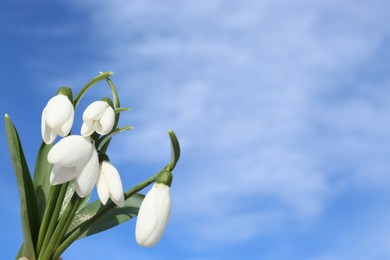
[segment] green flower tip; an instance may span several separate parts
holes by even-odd
[[[167,169],[163,169],[158,175],[156,179],[156,183],[161,183],[166,185],[170,187],[172,182],[173,177],[172,173],[168,170]]]
[[[107,103],[108,103],[113,109],[114,107],[113,103],[111,99],[107,97],[105,97],[100,100],[103,101]]]
[[[98,154],[99,160],[99,162],[108,161],[108,162],[110,161],[108,155],[104,153],[99,152]]]
[[[68,98],[71,102],[73,105],[73,96],[72,89],[68,87],[62,87],[57,91],[57,95],[61,95],[59,94],[67,96]]]

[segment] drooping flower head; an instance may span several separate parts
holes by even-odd
[[[92,191],[97,179],[99,168],[99,161],[96,149],[89,137],[85,137],[77,135],[72,135],[62,139],[52,147],[48,154],[47,158],[49,163],[54,164],[50,177],[50,183],[53,185],[61,184],[69,181],[75,179],[76,189],[77,194],[81,197],[85,197]]]
[[[146,247],[151,247],[157,244],[161,238],[167,226],[170,215],[171,209],[170,186],[172,179],[172,174],[167,170],[163,170],[159,175],[155,183],[145,197],[140,207],[138,214],[135,233],[136,233],[136,240],[139,245]]]
[[[46,106],[43,110],[42,115],[41,127],[42,139],[46,144],[50,144],[54,142],[55,138],[59,135],[63,137],[69,134],[70,130],[71,130],[74,118],[74,109],[73,105],[68,96],[60,93],[49,100]]]
[[[83,120],[84,122],[81,129],[81,135],[85,136],[89,136],[95,132],[99,134],[104,135],[108,134],[112,129],[114,125],[115,121],[115,114],[113,108],[105,101],[95,101],[89,105],[86,109],[83,114]]]
[[[123,207],[124,203],[124,197],[121,179],[119,174],[116,168],[107,160],[103,160],[101,164],[100,163],[99,173],[96,185],[97,185],[97,189],[98,195],[103,205],[107,205],[106,204],[109,198],[119,207]]]

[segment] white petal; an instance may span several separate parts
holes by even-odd
[[[121,179],[119,174],[117,170],[113,165],[106,161],[102,161],[102,171],[104,175],[105,179],[107,185],[109,190],[110,196],[113,202],[120,207],[123,207],[124,203],[124,197]]]
[[[96,184],[98,196],[103,205],[106,205],[110,195],[108,187],[106,183],[105,177],[103,173],[102,175],[102,168],[100,165],[99,173]]]
[[[102,127],[102,132],[99,134],[105,135],[109,133],[112,129],[114,125],[115,121],[115,115],[114,111],[110,105],[106,110],[104,114],[100,120],[100,123]]]
[[[68,168],[69,167],[63,167],[55,165],[52,170],[51,172],[50,179],[50,183],[53,185],[61,184],[69,181],[75,178],[77,173],[76,171],[76,167],[72,167]]]
[[[97,120],[95,121],[94,122],[93,128],[94,130],[95,131],[100,134],[102,133],[102,127],[99,120]]]
[[[69,133],[72,127],[74,119],[74,111],[72,108],[72,112],[70,116],[67,121],[66,120],[60,128],[59,135],[63,137],[67,136]]]
[[[86,120],[88,121],[84,121],[83,125],[82,123],[81,134],[83,136],[90,136],[94,131],[93,127],[94,123],[94,121],[92,120]]]
[[[50,144],[55,140],[56,136],[52,131],[52,130],[46,123],[45,116],[45,112],[46,108],[45,107],[42,113],[41,126],[42,139],[46,144]]]
[[[157,224],[155,229],[146,242],[146,247],[151,247],[158,243],[162,236],[167,226],[169,219],[171,211],[171,209],[170,188],[167,186],[163,184],[155,184],[155,188],[157,189]]]
[[[80,197],[84,197],[90,194],[96,182],[98,174],[99,168],[99,162],[98,155],[95,149],[93,149],[92,153],[89,159],[83,168],[78,168],[78,175],[76,178],[76,191],[77,193]]]
[[[50,130],[52,131],[49,133],[49,140],[48,144],[49,144],[53,143],[57,136],[57,135],[54,130]]]
[[[41,129],[42,139],[45,140],[45,138],[47,135],[46,125],[45,118],[45,107],[42,112],[41,119]]]
[[[156,192],[153,185],[151,190],[147,193],[140,207],[138,214],[136,225],[136,240],[139,245],[146,246],[146,242],[157,224],[157,216],[156,211],[157,207],[156,203],[157,201],[156,195],[157,196]]]
[[[163,184],[154,184],[151,190],[147,194],[144,199],[139,210],[136,226],[136,240],[139,245],[147,247],[151,247],[155,245],[161,238],[167,225],[169,218],[171,210],[171,206],[170,191],[169,187]]]
[[[53,143],[57,136],[57,135],[54,129],[50,129],[46,124],[46,133],[45,133],[46,135],[44,140],[46,144],[50,144]]]
[[[76,135],[72,135],[64,138],[60,140],[57,144],[55,144],[48,154],[48,159],[49,163],[56,164],[67,167],[72,167],[77,166],[85,163],[89,159],[92,152],[94,148],[92,144],[89,139],[81,136]]]
[[[54,129],[57,128],[61,127],[71,116],[74,111],[73,106],[67,96],[60,94],[59,94],[50,99],[48,103],[47,104],[45,114],[46,122],[50,128]]]
[[[92,103],[86,108],[86,109],[83,114],[83,119],[84,121],[91,120],[99,120],[103,115],[107,107],[109,106],[107,102],[101,101],[96,101]]]

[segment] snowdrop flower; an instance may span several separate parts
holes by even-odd
[[[172,177],[170,177],[169,183],[160,183],[157,177],[156,183],[152,186],[151,190],[147,193],[140,207],[138,214],[135,233],[136,233],[136,240],[139,245],[146,247],[151,247],[157,244],[161,238],[168,223],[169,218],[171,209],[170,187],[169,187]],[[167,171],[166,171],[171,176],[171,173]]]
[[[55,138],[59,135],[63,137],[69,134],[73,123],[74,117],[74,109],[73,105],[67,96],[62,94],[58,94],[50,99],[47,104],[42,113],[41,130],[43,140],[46,144],[50,144],[54,142]]]
[[[92,191],[97,179],[99,168],[99,161],[97,152],[90,138],[77,135],[72,135],[62,139],[52,147],[48,154],[47,158],[49,163],[54,164],[50,177],[50,183],[53,185],[61,184],[69,181],[75,178],[76,192],[81,197],[85,197]]]
[[[103,101],[95,101],[87,107],[83,114],[83,120],[84,122],[81,129],[81,134],[84,136],[89,136],[95,131],[99,134],[104,135],[108,134],[112,129],[114,125],[115,121],[115,114],[112,108],[107,102]]]
[[[96,184],[97,188],[97,192],[100,199],[103,205],[107,205],[106,204],[109,198],[119,207],[123,207],[124,203],[124,197],[121,179],[119,174],[116,168],[112,164],[105,160],[101,164],[99,169],[99,173]]]

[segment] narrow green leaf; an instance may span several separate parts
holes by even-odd
[[[65,195],[60,212],[60,216],[62,215],[67,206],[75,191],[75,180],[71,180],[73,181],[69,181],[67,189]]]
[[[120,113],[125,111],[129,111],[132,109],[127,107],[121,107],[123,108],[118,108],[114,109],[115,114],[116,113]]]
[[[17,181],[18,188],[20,199],[20,205],[22,222],[22,226],[24,242],[24,256],[31,260],[36,260],[35,250],[35,246],[37,239],[39,228],[39,218],[38,209],[34,187],[20,141],[17,131],[8,115],[5,115],[5,122],[7,139],[12,162]]]
[[[78,208],[76,212],[76,213],[78,212],[87,206],[91,196],[91,194],[90,194],[84,198],[83,199]]]
[[[174,169],[180,157],[180,147],[179,142],[175,134],[172,130],[169,130],[168,133],[170,138],[172,151],[171,161],[170,162],[169,167],[171,171]]]
[[[121,224],[131,219],[137,215],[140,206],[143,200],[144,195],[137,193],[125,201],[124,207],[121,208],[117,207],[109,211],[99,219],[85,232],[78,239],[88,236],[101,232]],[[71,231],[76,228],[81,224],[86,221],[90,219],[99,212],[104,210],[111,202],[105,206],[101,205],[100,201],[96,201],[82,209],[77,213],[73,219],[68,231]]]
[[[22,257],[23,257],[24,250],[24,246],[23,243],[20,247],[18,252],[16,256],[16,259],[18,259]]]
[[[35,189],[36,197],[38,206],[40,221],[42,220],[44,212],[47,202],[49,195],[51,185],[49,181],[50,173],[53,166],[47,160],[47,155],[50,150],[54,144],[47,144],[42,141],[37,157],[36,161],[33,181]]]
[[[61,216],[67,207],[75,191],[75,181],[73,180],[71,181],[70,181],[65,195],[63,203],[61,208],[60,215]],[[78,210],[80,210],[86,206],[87,205],[90,198],[91,194],[90,194],[84,198],[83,199],[80,205]]]

